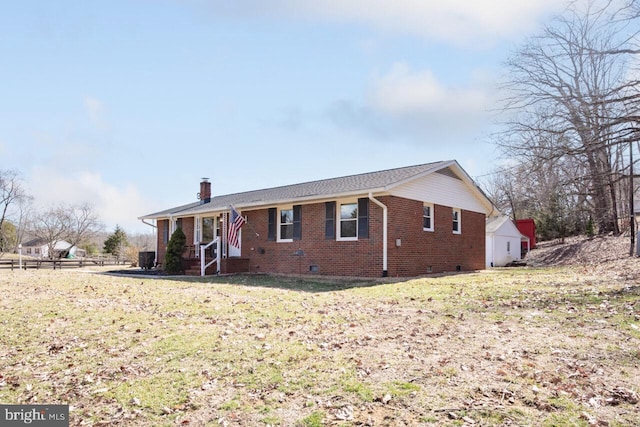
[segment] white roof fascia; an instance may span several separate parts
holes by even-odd
[[[349,198],[357,196],[366,197],[370,192],[377,193],[384,192],[384,189],[372,189],[370,190],[361,190],[349,192],[329,194],[317,195],[286,199],[278,199],[266,201],[263,201],[252,203],[239,204],[235,207],[242,208],[250,208],[264,206],[269,206],[296,203],[303,203],[320,202],[338,199]]]

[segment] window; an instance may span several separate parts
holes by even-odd
[[[214,234],[215,232],[216,222],[214,217],[204,217],[202,220],[202,242],[212,242],[215,236]]]
[[[509,255],[510,251],[510,244],[511,242],[509,241],[505,242],[507,243],[507,252]]]
[[[288,207],[279,209],[275,208],[268,208],[268,231],[267,240],[283,242],[289,242],[302,239],[302,223],[301,219],[302,213],[302,205],[295,205],[290,208]]]
[[[458,234],[462,233],[461,232],[461,213],[460,209],[455,209],[455,207],[452,211],[453,217],[453,233]]]
[[[293,241],[293,208],[290,209],[281,209],[279,219],[279,229],[278,241]]]
[[[338,203],[334,201],[325,203],[325,239],[350,240],[365,239],[369,237],[369,198],[360,198],[355,202]]]
[[[163,233],[162,242],[165,244],[167,244],[169,240],[169,233],[170,221],[168,220],[164,220],[163,223]]]
[[[358,207],[357,203],[348,203],[346,204],[341,204],[339,214],[339,238],[344,239],[357,239],[358,221]]]
[[[423,230],[426,231],[433,231],[434,229],[433,218],[433,205],[431,204],[425,204],[423,207]]]
[[[357,227],[358,211],[356,203],[351,203],[347,204],[340,204],[340,215],[339,238],[357,238]]]

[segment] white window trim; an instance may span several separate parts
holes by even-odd
[[[453,208],[452,211],[452,219],[453,217],[453,212],[457,212],[458,216],[457,214],[458,221],[457,219],[458,226],[458,230],[453,230],[452,228],[452,232],[455,234],[461,234],[461,226],[462,228],[461,219],[461,209],[457,208]]]
[[[198,216],[194,216],[194,226],[193,241],[194,245],[196,245],[200,243],[202,239],[201,235],[202,223],[202,217]],[[198,255],[197,252],[196,255]]]
[[[169,224],[169,233],[168,240],[172,239],[171,238],[171,237],[177,228],[177,218],[175,217],[170,217]]]
[[[291,210],[292,212],[292,220],[291,225],[293,228],[293,207],[292,205],[290,206],[286,206],[278,207],[277,210],[277,242],[282,242],[284,243],[289,242],[293,242],[293,238],[291,239],[282,239],[281,236],[281,211],[284,210]]]
[[[433,232],[434,230],[434,205],[431,203],[425,203],[424,202],[423,207],[429,207],[430,209],[431,228],[426,228],[423,226],[423,231],[428,231]],[[423,217],[422,215],[423,220],[423,224],[424,224],[424,209],[423,212]]]
[[[358,211],[357,213],[358,205],[358,199],[352,200],[345,200],[337,201],[336,206],[336,241],[358,241]],[[341,206],[346,204],[355,204],[357,214],[355,219],[355,223],[356,237],[341,237]]]

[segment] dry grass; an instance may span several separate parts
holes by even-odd
[[[70,403],[72,425],[156,426],[161,425],[294,426],[539,425],[639,425],[638,380],[640,376],[640,285],[629,274],[594,274],[590,267],[559,267],[503,269],[390,283],[359,281],[346,282],[261,276],[181,280],[118,277],[70,270],[1,272],[0,402],[7,403]]]

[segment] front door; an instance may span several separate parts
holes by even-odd
[[[228,256],[231,257],[240,257],[241,255],[241,249],[240,247],[236,247],[230,244],[229,243],[228,252]],[[241,231],[239,231],[238,234],[238,245],[241,245],[241,235],[240,237]]]
[[[233,233],[231,224],[238,214],[234,209],[231,213],[227,215],[228,220],[227,229],[228,257],[241,257],[241,229],[237,229],[237,235],[232,237],[231,233]]]

